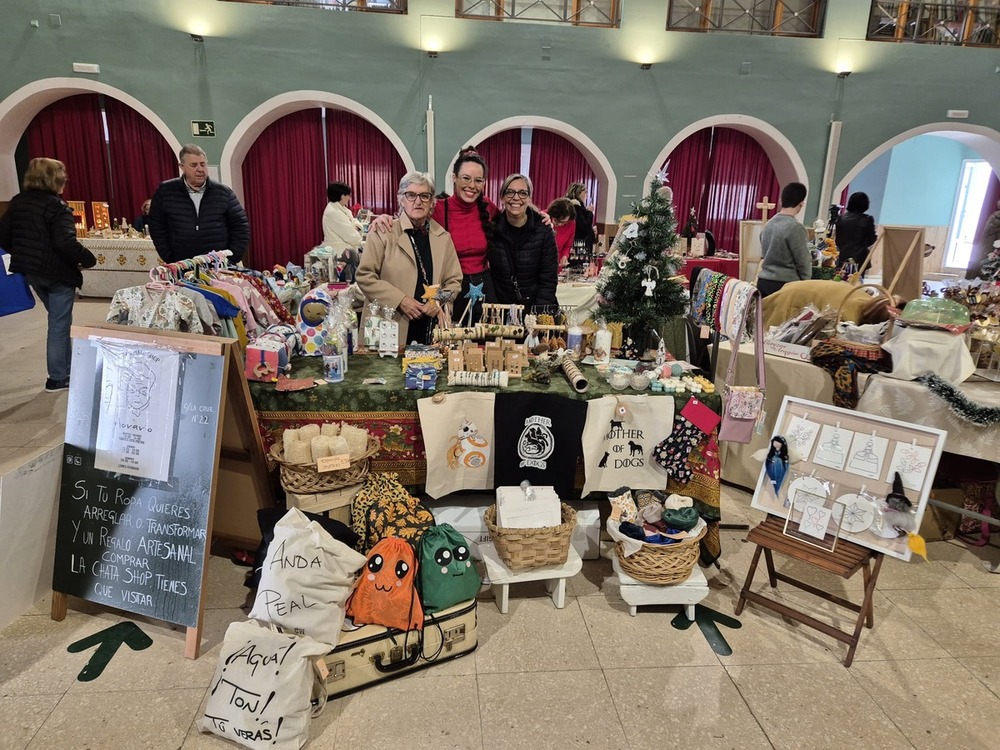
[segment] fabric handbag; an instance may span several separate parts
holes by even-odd
[[[418,553],[420,591],[424,612],[429,614],[443,610],[462,602],[475,598],[481,586],[480,576],[471,558],[471,547],[465,537],[449,524],[441,524],[427,530],[421,540]]]
[[[758,291],[754,292],[746,302],[741,319],[741,323],[737,329],[741,333],[746,329],[747,317],[752,308],[754,312],[755,326],[754,340],[757,386],[735,386],[736,368],[742,335],[731,337],[731,354],[723,391],[723,413],[721,425],[719,429],[719,440],[738,443],[749,443],[753,436],[756,423],[762,417],[766,390],[766,379],[764,361],[762,302]]]
[[[653,452],[659,442],[671,434],[674,418],[674,399],[670,396],[628,395],[624,396],[608,396],[587,401],[587,418],[583,433],[585,484],[582,492],[584,496],[592,491],[612,491],[623,486],[638,489],[661,489],[666,485],[667,473],[653,458]]]
[[[332,648],[338,643],[344,618],[344,606],[358,572],[366,562],[365,557],[331,536],[316,521],[311,521],[298,509],[292,507],[274,527],[274,536],[262,567],[259,585],[250,617],[277,625],[287,632],[307,636]]]
[[[355,625],[375,624],[401,631],[422,630],[424,617],[415,582],[418,572],[418,563],[414,549],[407,541],[397,537],[389,537],[378,542],[370,551],[361,575],[356,581],[347,604],[347,614]]]
[[[442,394],[434,398],[417,399],[417,404],[427,463],[426,494],[435,499],[459,490],[492,490],[494,486],[494,393],[461,392]]]
[[[275,632],[252,621],[240,621],[230,625],[225,635],[203,715],[198,724],[200,732],[214,734],[255,750],[298,750],[308,742],[311,719],[321,712],[326,700],[325,684],[315,671],[314,660],[328,652],[330,648],[309,638]],[[311,703],[315,694],[318,700],[317,709]]]
[[[0,249],[0,292],[0,317],[31,309],[35,306],[35,299],[24,276],[18,273],[11,273],[8,269],[11,255]]]

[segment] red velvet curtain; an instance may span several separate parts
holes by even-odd
[[[476,147],[477,151],[487,164],[488,170],[485,195],[496,204],[500,203],[500,188],[505,178],[509,175],[520,172],[521,150],[521,131],[519,127],[501,132],[491,136]]]
[[[322,240],[322,213],[327,202],[323,163],[323,137],[320,108],[311,108],[287,115],[268,126],[249,149],[242,166],[245,206],[251,228],[251,244],[245,264],[258,269],[267,269],[291,261],[300,265],[305,254]]]
[[[712,156],[712,167],[709,183],[708,198],[701,225],[713,232],[718,248],[736,252],[739,247],[739,221],[759,217],[755,204],[767,195],[770,202],[779,203],[780,187],[769,159],[760,144],[750,135],[730,128],[716,128],[713,141]]]
[[[112,216],[127,219],[130,224],[141,214],[141,205],[146,199],[150,198],[161,181],[178,176],[177,155],[172,152],[167,142],[156,128],[143,116],[127,105],[111,97],[104,97],[104,104],[111,149],[111,178],[114,189],[114,198],[111,202],[110,211]]]
[[[712,139],[712,128],[707,128],[696,132],[685,139],[670,153],[665,165],[667,170],[668,185],[672,188],[675,215],[678,225],[677,229],[678,233],[683,231],[692,208],[694,208],[700,222],[704,214],[703,199],[706,195],[711,165],[710,159]]]
[[[376,127],[366,120],[354,114],[343,110],[326,109],[327,171],[330,181],[343,181],[351,187],[354,201],[375,212],[394,214],[398,208],[397,193],[400,180],[405,173],[403,161],[389,139]]]
[[[68,180],[63,196],[66,200],[85,201],[88,205],[88,223],[94,223],[89,204],[94,201],[110,201],[111,192],[99,98],[98,94],[82,94],[61,99],[47,106],[34,117],[27,130],[29,158],[46,157],[65,162]]]
[[[674,194],[674,202],[679,231],[683,229],[692,205],[696,209],[699,231],[711,230],[716,240],[717,248],[735,252],[739,250],[739,221],[760,217],[755,205],[766,195],[771,202],[778,203],[780,187],[769,159],[760,144],[751,136],[733,129],[720,127],[700,131],[687,138],[668,157],[668,175]]]
[[[565,196],[568,188],[572,182],[580,182],[587,186],[587,204],[598,205],[598,179],[584,156],[575,145],[559,134],[549,131],[536,128],[532,130],[529,175],[533,183],[533,201],[535,205],[544,210],[553,199]]]

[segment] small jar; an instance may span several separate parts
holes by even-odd
[[[615,372],[610,375],[609,383],[612,388],[619,391],[626,389],[629,385],[630,381],[630,377],[627,373]]]
[[[646,390],[651,382],[649,376],[644,373],[636,373],[631,376],[630,380],[630,384],[633,389],[641,391]]]

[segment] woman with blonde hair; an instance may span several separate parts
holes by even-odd
[[[23,274],[48,313],[46,355],[48,374],[44,390],[51,392],[68,389],[69,385],[71,358],[70,330],[76,291],[83,283],[81,268],[90,268],[96,264],[96,257],[77,240],[72,211],[60,197],[67,181],[65,166],[61,161],[47,158],[35,158],[30,161],[23,183],[24,191],[13,198],[7,211],[0,221],[0,245],[11,254],[11,271]]]

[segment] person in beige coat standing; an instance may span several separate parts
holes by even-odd
[[[369,232],[356,278],[358,286],[369,300],[376,300],[381,306],[394,308],[398,313],[400,344],[411,342],[430,343],[432,326],[435,321],[442,323],[448,320],[435,299],[423,300],[425,287],[433,286],[456,295],[461,287],[462,271],[451,235],[430,218],[434,204],[434,183],[426,173],[409,172],[400,180],[398,196],[401,211],[388,233]]]

